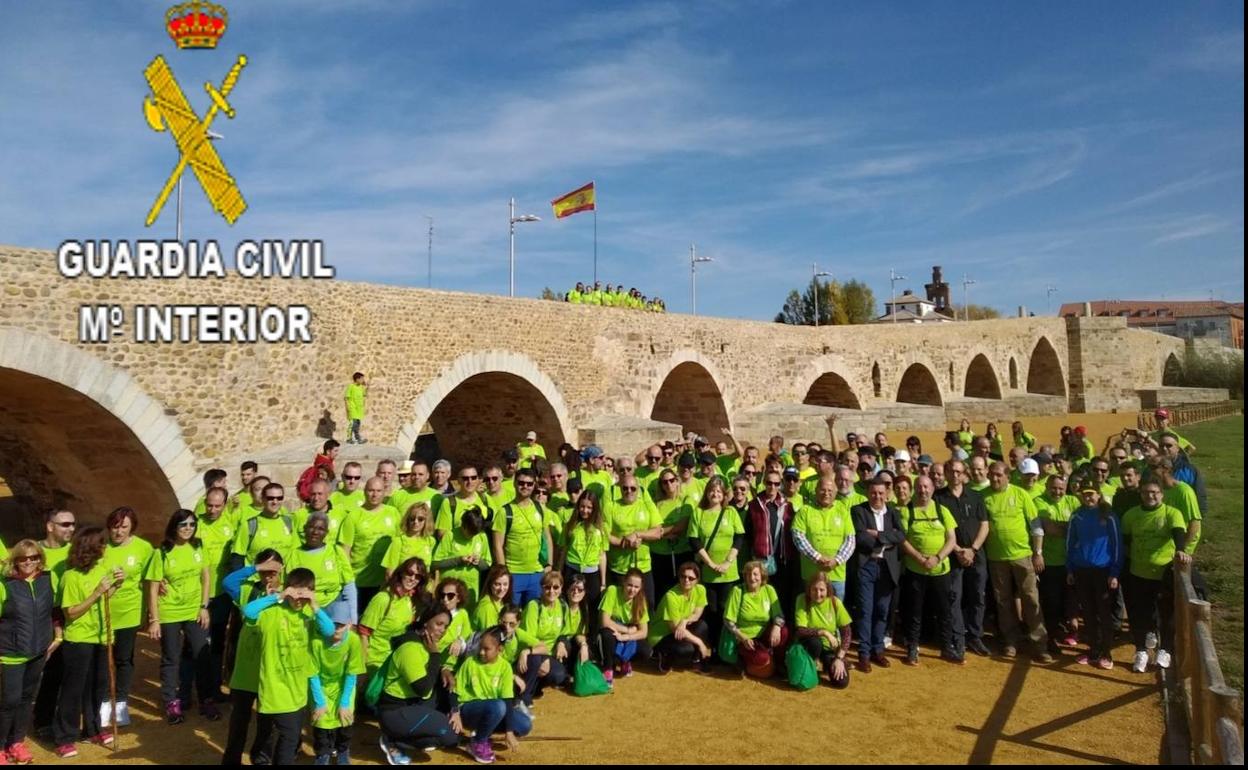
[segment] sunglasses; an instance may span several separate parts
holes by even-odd
[[[501,476],[491,475],[486,477],[486,481],[494,482],[501,481]]]
[[[76,527],[76,522],[69,522],[55,521],[54,524],[59,527],[69,528]]]
[[[271,502],[280,502],[284,500],[284,496],[266,496],[264,499]]]
[[[648,462],[657,462],[661,461],[662,457],[660,456],[648,456],[647,459]]]
[[[678,480],[674,478],[664,478],[660,480],[660,483],[667,484],[674,483]]]
[[[680,577],[681,582],[693,582],[698,580],[698,576],[687,574],[685,574]]]
[[[42,555],[27,555],[25,556],[18,557],[13,561],[20,563],[24,562],[37,561],[42,561]]]
[[[766,487],[777,487],[781,486],[781,482],[777,481],[766,481],[764,485]]]
[[[620,488],[626,492],[634,492],[639,490],[639,486],[631,485],[629,486],[624,486]]]
[[[734,491],[737,492],[744,493],[748,493],[750,488],[746,487],[734,487]]]
[[[515,486],[519,488],[527,488],[535,486],[535,483],[532,481],[515,481]]]
[[[460,480],[465,482],[470,481],[474,481],[478,480],[479,476],[477,475],[461,475],[459,478]]]
[[[449,592],[444,592],[440,595],[442,599],[458,599],[458,593],[453,591]]]
[[[192,520],[193,521],[187,521],[179,522],[177,526],[179,528],[193,528],[197,526],[197,522]]]
[[[359,475],[349,476],[344,475],[343,478],[347,481],[357,481],[363,477]]]

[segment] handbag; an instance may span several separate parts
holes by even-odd
[[[814,688],[818,683],[818,670],[813,660],[802,644],[798,643],[790,646],[785,657],[788,681],[791,686],[800,691],[806,691]]]
[[[611,689],[602,672],[596,665],[588,661],[579,661],[574,670],[574,680],[573,691],[576,696],[585,697],[610,693]]]
[[[722,629],[717,647],[717,654],[722,663],[733,664],[738,663],[737,640],[734,634],[726,628]]]

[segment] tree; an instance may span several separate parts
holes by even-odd
[[[856,280],[852,280],[841,286],[841,305],[844,309],[844,314],[847,318],[846,323],[855,324],[869,323],[878,317],[876,302],[872,290],[865,284]]]
[[[564,295],[555,291],[548,287],[544,287],[539,299],[557,301],[564,301],[565,297]]]
[[[840,286],[834,281],[824,282],[813,278],[802,293],[794,290],[789,293],[780,313],[775,316],[775,322],[793,325],[815,325],[816,292],[818,292],[818,307],[819,325],[841,325],[849,323],[842,301]]]
[[[1002,314],[994,308],[987,306],[979,305],[972,303],[965,306],[961,306],[951,303],[949,307],[949,311],[956,320],[984,320],[1001,318]]]

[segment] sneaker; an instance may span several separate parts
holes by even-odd
[[[482,740],[474,740],[469,743],[468,752],[474,761],[483,764],[490,764],[496,760],[488,739]]]
[[[940,658],[949,663],[960,666],[965,666],[965,659],[954,651],[946,650],[941,653]]]
[[[884,649],[888,649],[892,647],[892,638],[886,635],[883,639],[883,645]]]
[[[1017,648],[1013,645],[1007,644],[1002,647],[1002,656],[1009,659],[1014,659],[1017,655]]]
[[[696,662],[698,673],[707,674],[711,673],[711,664],[709,659],[703,658]]]
[[[977,638],[972,638],[967,640],[966,647],[974,653],[981,656],[986,657],[990,657],[990,651],[981,639]]]
[[[603,671],[603,676],[608,685],[613,685],[614,679],[614,670],[608,669]]]
[[[670,671],[670,666],[667,661],[665,656],[662,652],[658,652],[655,657],[658,670],[660,673],[665,674]]]
[[[78,756],[77,750],[72,743],[60,745],[55,748],[55,753],[58,758],[65,759],[74,758]]]
[[[1108,657],[1104,657],[1096,660],[1096,665],[1099,669],[1106,670],[1112,670],[1114,666],[1114,663],[1112,659]]]
[[[121,727],[126,727],[131,725],[131,718],[128,706],[128,702],[124,701],[118,702],[116,711],[117,715],[117,725]]]
[[[100,704],[99,713],[99,723],[101,728],[106,728],[112,726],[112,714],[113,710],[111,704],[107,701]]]
[[[319,754],[314,759],[314,765],[329,765],[331,757],[329,754]]]
[[[906,657],[903,662],[907,665],[916,666],[919,664],[919,651],[917,647],[912,646],[908,648]]]
[[[363,445],[368,443],[367,439],[365,439],[361,437],[357,442],[358,444]]]
[[[1170,653],[1163,649],[1158,649],[1156,653],[1155,664],[1162,669],[1168,669],[1170,666],[1172,661],[1172,657]]]
[[[175,699],[168,704],[166,708],[166,720],[168,724],[173,725],[184,723],[184,717],[180,701]]]
[[[1146,672],[1149,661],[1149,656],[1147,650],[1140,650],[1135,653],[1132,666],[1132,671],[1141,674]]]
[[[90,743],[107,748],[111,748],[114,744],[114,735],[110,732],[102,732],[89,739]]]
[[[514,707],[516,711],[528,717],[530,720],[534,718],[533,708],[530,704],[526,704],[521,701],[516,703]]]
[[[16,764],[29,764],[33,762],[34,758],[30,750],[24,741],[10,745],[6,750],[9,760]]]
[[[633,669],[631,661],[625,661],[620,666],[620,670],[621,676],[626,678],[631,677],[633,673]]]
[[[344,442],[348,445],[355,445],[359,443],[356,440],[352,438],[349,438]]]
[[[1081,665],[1088,665],[1092,662],[1090,656],[1087,654],[1082,654],[1077,657],[1076,662]]]
[[[337,753],[336,762],[337,765],[351,765],[351,760],[349,751],[346,751]]]
[[[206,701],[200,705],[200,715],[209,721],[220,721],[222,717],[221,713],[216,704],[211,701]]]
[[[1073,634],[1069,634],[1060,640],[1060,645],[1067,647],[1073,647],[1077,646],[1078,642],[1077,637]]]
[[[1056,659],[1050,652],[1045,651],[1039,653],[1034,656],[1034,662],[1041,664],[1052,664]]]
[[[1151,652],[1157,648],[1159,644],[1157,633],[1149,631],[1146,635],[1145,645],[1146,649]]]
[[[411,758],[395,747],[390,744],[385,735],[382,735],[379,740],[379,744],[389,765],[411,765]]]

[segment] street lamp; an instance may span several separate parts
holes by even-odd
[[[533,222],[540,221],[540,217],[529,214],[515,216],[515,204],[514,197],[510,199],[509,208],[509,224],[510,246],[509,269],[509,296],[515,297],[515,224],[519,222]]]
[[[962,282],[964,293],[964,320],[969,321],[969,285],[974,285],[977,281],[970,279],[964,274]]]
[[[182,212],[183,190],[183,177],[186,175],[183,173],[178,175],[177,191],[176,240],[178,243],[182,243]],[[224,136],[211,130],[207,130],[205,134],[206,138],[211,141],[221,140]]]
[[[896,324],[895,282],[908,279],[905,276],[897,273],[893,268],[890,268],[890,302],[892,322]]]
[[[433,246],[434,224],[434,217],[426,215],[425,217],[428,221],[428,241],[427,264],[427,284],[428,288],[432,288],[432,266]]]
[[[692,314],[697,315],[696,265],[700,263],[708,263],[713,261],[713,258],[704,256],[697,256],[695,244],[691,244],[690,251],[691,284],[692,290]]]
[[[1051,313],[1051,297],[1058,289],[1054,286],[1050,285],[1046,287],[1046,299],[1047,313]]]
[[[819,327],[819,306],[818,302],[820,290],[818,282],[818,277],[831,277],[832,273],[825,271],[820,271],[816,263],[812,263],[812,268],[814,287],[814,326]]]

